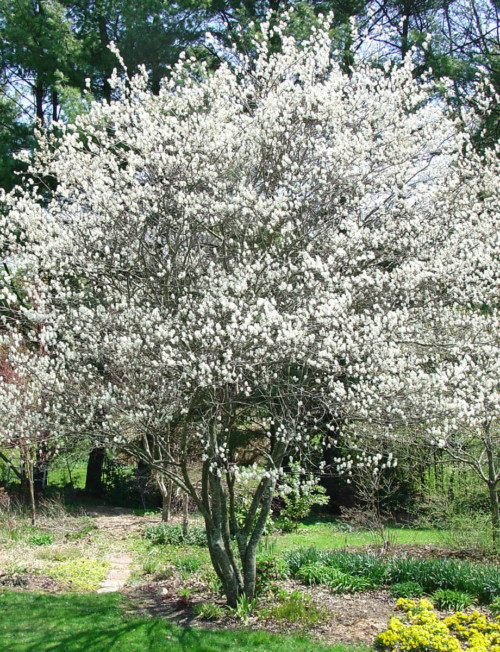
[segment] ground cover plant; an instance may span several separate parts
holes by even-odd
[[[93,591],[99,588],[109,569],[109,538],[102,532],[97,531],[92,519],[85,515],[71,515],[52,501],[39,509],[38,527],[30,526],[30,518],[26,511],[19,505],[9,513],[0,514],[0,584],[10,585],[17,580],[25,585],[35,582],[35,585],[64,586],[67,590],[80,591]]]
[[[191,525],[185,534],[181,524],[175,524],[161,523],[157,525],[148,527],[145,532],[145,537],[150,540],[155,544],[163,544],[178,545],[183,544],[190,545],[207,546],[207,541],[206,532],[203,526],[199,525]]]
[[[376,637],[376,646],[380,649],[408,651],[412,650],[434,652],[459,652],[463,649],[461,643],[463,642],[471,652],[484,652],[488,650],[497,650],[500,643],[500,623],[496,621],[489,621],[484,614],[480,614],[476,611],[469,614],[459,611],[451,616],[441,618],[435,613],[433,603],[425,599],[414,601],[401,598],[396,607],[404,613],[403,618],[394,617],[390,619],[389,626],[387,630]]]

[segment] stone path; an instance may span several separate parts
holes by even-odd
[[[123,588],[131,573],[132,556],[123,552],[112,557],[110,561],[111,565],[110,569],[106,578],[96,593],[101,593],[118,592]]]

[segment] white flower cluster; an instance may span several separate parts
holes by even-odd
[[[254,66],[223,64],[214,74],[179,63],[157,97],[147,91],[144,74],[130,80],[112,80],[119,100],[95,104],[72,125],[59,125],[60,134],[43,136],[33,172],[53,180],[53,192],[37,183],[2,198],[1,237],[5,259],[19,261],[2,279],[8,365],[18,373],[17,383],[5,378],[0,385],[1,436],[7,440],[48,431],[55,439],[94,434],[126,441],[152,436],[169,462],[198,453],[215,474],[238,466],[228,449],[231,433],[264,429],[269,445],[262,445],[264,463],[255,467],[261,474],[274,473],[282,461],[272,458],[272,446],[303,445],[336,415],[347,422],[392,425],[435,413],[436,388],[453,376],[456,391],[447,393],[445,409],[454,428],[453,413],[480,419],[479,403],[498,408],[497,315],[476,316],[470,356],[458,360],[461,335],[477,305],[498,305],[499,159],[493,152],[477,158],[465,134],[434,99],[430,86],[415,83],[410,62],[389,72],[360,61],[348,77],[331,57],[327,23],[302,44],[282,35],[283,52],[269,56],[265,38]],[[447,320],[451,319],[455,357],[445,356]],[[468,398],[470,374],[480,380],[473,408]],[[27,300],[21,303],[11,288],[21,279]],[[491,345],[478,334],[495,329]],[[489,384],[484,384],[483,364],[490,365]],[[439,356],[430,353],[429,344],[442,346]],[[475,342],[481,342],[483,353],[474,358]]]

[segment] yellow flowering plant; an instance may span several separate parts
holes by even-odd
[[[428,600],[423,599],[418,601],[402,598],[397,601],[397,609],[404,612],[403,618],[393,617],[389,620],[388,629],[377,636],[375,642],[376,647],[380,649],[402,652],[460,652],[465,649],[469,652],[500,652],[500,617],[493,621],[489,621],[486,616],[475,611],[470,614],[459,612],[440,620],[434,609],[434,605]]]

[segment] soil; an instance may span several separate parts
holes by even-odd
[[[387,591],[378,591],[348,595],[332,595],[315,587],[308,592],[308,587],[292,582],[287,582],[282,585],[288,590],[298,589],[303,593],[310,593],[314,601],[329,611],[331,615],[327,621],[317,625],[305,632],[303,624],[294,626],[287,622],[279,622],[250,617],[246,624],[253,629],[265,629],[266,631],[306,633],[328,643],[342,642],[346,643],[372,645],[376,635],[386,629],[389,617],[394,613],[396,602]],[[179,600],[178,591],[173,587],[162,587],[166,593],[159,593],[162,589],[147,584],[140,587],[123,589],[122,593],[126,600],[127,614],[145,617],[165,618],[183,626],[202,626],[206,628],[241,628],[241,621],[231,617],[226,617],[213,621],[201,621],[195,615],[193,609],[194,604],[208,600],[213,601],[213,595],[200,593],[194,594],[190,605],[183,605]],[[224,601],[219,599],[220,606],[224,606]]]

